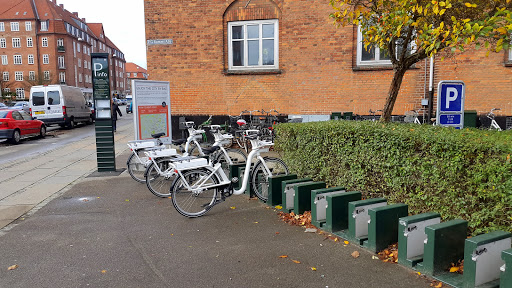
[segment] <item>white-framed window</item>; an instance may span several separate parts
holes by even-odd
[[[11,31],[19,31],[19,22],[12,22],[10,23],[11,29]]]
[[[88,61],[84,60],[84,64],[83,67],[86,68],[87,68],[87,62]]]
[[[90,71],[91,67],[91,62],[88,62],[88,68]]]
[[[3,81],[5,82],[9,81],[9,72],[3,72]]]
[[[50,80],[50,71],[44,71],[44,80]]]
[[[4,32],[5,30],[5,26],[4,22],[0,22],[0,32]]]
[[[3,89],[4,93],[10,93],[10,88],[5,88]]]
[[[32,23],[30,21],[26,21],[25,24],[26,31],[32,31]]]
[[[49,54],[43,54],[43,64],[49,64]]]
[[[137,77],[137,73],[133,73],[133,77],[136,78]]]
[[[8,56],[6,55],[1,55],[2,65],[8,65]]]
[[[80,53],[81,51],[81,45],[78,44],[77,47],[77,52]]]
[[[48,47],[48,39],[47,37],[43,37],[42,40],[42,47]]]
[[[65,67],[65,57],[63,56],[58,56],[58,63],[59,69],[64,69]]]
[[[16,71],[15,74],[15,81],[23,81],[23,72],[21,71]]]
[[[64,39],[60,38],[58,39],[57,40],[57,46],[62,46],[63,48],[64,44]]]
[[[34,64],[34,56],[33,54],[29,54],[28,57],[28,64]]]
[[[82,50],[84,54],[87,54],[87,46],[85,45],[83,45],[83,50]]]
[[[21,39],[19,38],[12,38],[12,47],[15,48],[20,48],[21,46]]]
[[[19,99],[25,99],[25,92],[24,88],[16,88],[16,98]]]
[[[130,73],[127,73],[127,78],[131,77],[130,76]]]
[[[41,31],[48,31],[48,20],[46,21],[41,21]]]
[[[73,52],[75,59],[76,57],[76,42],[73,41]]]
[[[271,19],[267,20],[228,22],[228,48],[229,70],[278,69],[278,52],[279,48],[278,33],[278,19]]]
[[[65,83],[66,81],[66,76],[65,72],[60,72],[59,75],[59,79],[60,83]]]
[[[79,77],[77,78],[79,78],[79,82],[82,82],[82,73],[79,73]]]
[[[6,39],[4,38],[0,38],[0,48],[6,48]]]
[[[29,71],[29,80],[30,80],[34,81],[35,79],[35,71]]]
[[[387,51],[381,49],[377,47],[370,45],[365,49],[363,41],[363,37],[360,26],[358,27],[357,50],[357,65],[391,65],[391,61]]]
[[[33,47],[33,42],[32,37],[27,37],[27,47]]]
[[[14,65],[21,65],[22,63],[22,56],[20,55],[13,55],[14,60],[13,64],[14,62]]]
[[[78,59],[78,67],[81,68],[81,59]]]

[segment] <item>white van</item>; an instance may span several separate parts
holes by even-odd
[[[47,125],[58,124],[62,127],[66,126],[72,128],[79,122],[85,122],[89,124],[93,122],[91,111],[80,88],[64,85],[46,85],[42,86],[31,86],[29,102],[32,116],[42,121]]]

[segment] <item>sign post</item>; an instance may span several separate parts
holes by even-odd
[[[171,116],[170,93],[170,83],[163,81],[132,80],[133,101],[133,108],[135,131],[135,136],[136,140],[152,139],[152,134],[162,133],[166,134],[161,139],[164,144],[170,144],[172,139]]]
[[[109,71],[109,62],[108,60],[109,54],[105,53],[91,53],[93,88],[93,94],[96,116],[95,127],[97,155],[98,172],[116,171],[114,140],[114,135],[112,121]]]
[[[437,125],[453,127],[457,129],[462,129],[464,126],[464,111],[465,89],[465,85],[463,81],[441,81],[438,85],[437,110],[436,117]]]

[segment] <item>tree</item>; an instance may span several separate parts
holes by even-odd
[[[449,55],[458,51],[462,52],[469,46],[478,49],[483,46],[487,51],[487,56],[491,50],[497,52],[510,47],[510,34],[512,33],[511,0],[446,0],[442,1],[432,0],[329,0],[335,12],[330,15],[338,25],[360,25],[364,38],[363,42],[365,50],[370,46],[377,46],[388,51],[393,66],[394,74],[387,97],[381,120],[386,122],[390,120],[396,99],[405,73],[413,64],[442,51]]]

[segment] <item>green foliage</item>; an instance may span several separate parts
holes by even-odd
[[[445,220],[458,218],[468,220],[473,235],[498,229],[512,232],[512,165],[510,160],[512,152],[512,131],[497,132],[473,129],[456,130],[451,128],[436,127],[424,125],[388,123],[379,123],[367,121],[328,121],[328,122],[281,124],[276,127],[276,149],[282,152],[284,159],[293,172],[302,177],[309,177],[326,182],[330,186],[344,186],[351,190],[361,191],[366,198],[386,197],[390,203],[405,203],[409,205],[409,211],[413,214],[433,211],[440,213]]]

